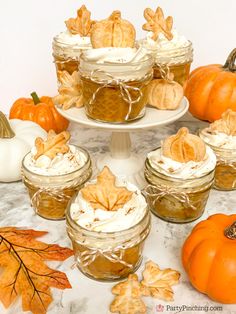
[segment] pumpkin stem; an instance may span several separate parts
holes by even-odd
[[[33,100],[35,105],[36,105],[41,102],[40,101],[40,100],[36,92],[32,92],[31,95],[31,96]]]
[[[14,137],[15,135],[15,134],[10,125],[8,120],[4,114],[0,111],[0,138],[9,138],[9,139]]]
[[[229,55],[224,66],[223,67],[223,68],[228,70],[232,72],[236,72],[236,67],[235,63],[236,59],[236,49],[235,47]]]
[[[224,230],[224,235],[228,238],[232,240],[236,240],[236,220],[235,222]]]

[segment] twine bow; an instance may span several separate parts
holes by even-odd
[[[90,105],[94,103],[95,100],[98,93],[103,89],[107,87],[111,87],[111,85],[115,85],[119,87],[123,100],[129,104],[128,111],[125,117],[125,120],[128,120],[132,109],[132,105],[139,102],[143,95],[143,94],[140,88],[132,86],[127,84],[124,80],[113,77],[112,75],[104,71],[98,69],[91,71],[91,78],[90,76],[91,81],[92,81],[98,84],[103,84],[102,86],[98,87],[96,91],[93,94],[89,102]],[[138,94],[135,98],[131,96],[131,92],[135,92]],[[98,74],[102,74],[104,78],[97,78],[99,77],[95,75]],[[152,75],[148,74],[144,77],[146,78],[150,76]]]
[[[48,188],[39,188],[34,194],[31,199],[31,204],[34,208],[38,208],[40,204],[40,196],[44,193],[45,193],[53,198],[57,201],[60,202],[64,202],[65,200],[69,201],[71,197],[65,194],[61,189],[59,190]]]
[[[143,194],[149,198],[152,199],[152,205],[155,207],[157,201],[162,198],[166,196],[170,196],[177,200],[178,201],[184,204],[186,204],[186,207],[190,207],[191,209],[196,210],[197,208],[193,205],[192,205],[188,196],[185,192],[179,192],[178,190],[164,186],[162,187],[157,187],[153,185],[149,185],[143,190]]]
[[[124,248],[120,247],[116,247],[118,248],[103,250],[98,248],[96,249],[92,249],[86,250],[81,253],[79,253],[78,259],[81,264],[85,267],[89,266],[92,262],[93,263],[98,256],[102,256],[114,263],[119,263],[129,268],[133,268],[133,265],[128,263],[123,259],[124,257]]]

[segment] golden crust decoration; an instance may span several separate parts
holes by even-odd
[[[70,33],[76,35],[74,34],[78,34],[83,37],[88,37],[90,34],[92,26],[92,25],[96,22],[91,20],[91,12],[87,10],[86,6],[84,5],[82,5],[80,9],[77,10],[77,17],[75,18],[71,18],[65,21],[66,26]]]
[[[59,80],[61,84],[59,88],[58,89],[59,94],[53,98],[53,101],[55,105],[57,105],[61,106],[63,110],[66,110],[74,106],[79,108],[83,106],[83,98],[81,82],[79,75],[77,71],[74,71],[71,76],[67,71],[62,71],[58,73],[59,79]]]
[[[160,33],[163,33],[165,37],[169,40],[170,40],[174,37],[173,36],[172,32],[171,32],[173,24],[173,18],[169,15],[165,20],[164,16],[163,11],[159,6],[154,13],[153,9],[147,8],[144,11],[144,18],[146,19],[147,23],[144,24],[142,28],[147,31],[152,31],[153,34],[152,39],[156,42],[158,38]]]
[[[94,209],[101,209],[109,211],[115,211],[122,207],[132,198],[133,192],[129,191],[126,187],[117,187],[115,183],[116,178],[107,166],[105,166],[101,173],[97,176],[97,180],[96,184],[89,184],[85,187],[81,189],[81,193],[84,199],[89,202]]]
[[[174,110],[178,108],[184,95],[184,91],[182,86],[178,83],[177,82],[166,79],[153,79],[148,85],[148,104],[158,109],[163,110]]]
[[[70,134],[68,131],[64,131],[58,134],[56,134],[53,130],[49,130],[48,135],[46,141],[39,137],[35,139],[35,144],[37,152],[34,157],[36,161],[41,155],[45,155],[49,157],[51,160],[59,153],[64,154],[68,152],[69,150],[69,146],[65,144],[68,142],[70,138]]]
[[[188,129],[186,127],[182,127],[176,134],[169,137],[163,141],[162,146],[162,151],[163,155],[176,161],[184,163],[191,161],[200,162],[205,158],[206,150],[206,146],[204,142],[196,135],[190,134]]]
[[[214,122],[210,124],[210,130],[212,131],[216,131],[230,135],[235,136],[236,134],[236,112],[230,109],[228,109],[222,114],[221,119],[217,120]]]
[[[145,291],[146,295],[152,296],[152,297],[167,301],[173,301],[174,292],[173,291],[171,287],[179,282],[180,274],[178,271],[169,268],[162,270],[160,269],[158,265],[151,261],[148,261],[145,265],[145,269],[143,272],[143,279],[141,283],[146,289]]]
[[[92,29],[90,39],[91,37],[91,43],[93,48],[114,47],[134,47],[135,43],[136,32],[134,26],[130,22],[126,20],[121,18],[121,12],[117,10],[112,12],[112,14],[106,19],[99,21],[95,23]]]
[[[146,304],[142,301],[141,296],[147,294],[147,290],[146,287],[141,285],[138,280],[138,276],[135,274],[130,274],[127,280],[123,282],[116,284],[112,289],[112,293],[116,295],[114,300],[110,306],[110,310],[112,313],[129,314],[146,313]]]

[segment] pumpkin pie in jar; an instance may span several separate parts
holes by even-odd
[[[145,107],[147,103],[147,86],[152,77],[152,68],[153,60],[152,56],[147,54],[142,48],[138,49],[135,46],[135,29],[131,23],[122,19],[120,11],[114,11],[108,19],[95,23],[91,31],[91,42],[93,48],[86,51],[82,54],[80,64],[80,75],[82,83],[83,99],[86,113],[89,118],[102,122],[117,123],[126,123],[142,117],[145,113]]]
[[[57,134],[53,131],[49,131],[47,139],[37,138],[35,141],[35,145],[29,153],[24,158],[22,162],[22,179],[28,191],[31,201],[31,203],[36,213],[40,216],[47,219],[56,220],[65,219],[65,211],[68,203],[75,193],[82,188],[85,182],[91,177],[92,171],[91,160],[88,152],[84,149],[75,145],[68,144],[70,137],[70,133],[67,131]]]
[[[165,77],[167,73],[171,72],[174,76],[174,80],[184,87],[190,72],[190,68],[193,58],[193,50],[192,43],[184,36],[179,34],[176,29],[172,30],[173,24],[173,18],[169,16],[165,18],[162,10],[159,6],[155,12],[149,8],[145,8],[144,15],[146,22],[143,26],[143,30],[148,31],[147,36],[139,41],[138,45],[146,49],[150,53],[152,54],[155,60],[153,78],[157,79]]]
[[[223,190],[227,191],[236,189],[236,112],[230,109],[229,109],[223,113],[221,119],[217,120],[209,125],[209,127],[200,130],[199,135],[209,147],[211,147],[215,153],[217,158],[217,163],[215,173],[215,181],[214,186],[216,189]]]
[[[216,164],[216,158],[214,153],[210,147],[206,146],[204,142],[197,136],[189,133],[188,129],[183,127],[175,134],[165,139],[160,147],[148,154],[145,163],[145,177],[148,183],[144,192],[151,211],[157,216],[169,222],[181,223],[190,222],[200,217],[203,213],[206,205],[210,190],[214,181],[214,172]]]
[[[97,179],[87,183],[84,188],[79,191],[77,195],[70,203],[67,210],[67,231],[72,243],[74,249],[75,259],[78,267],[84,274],[93,279],[104,281],[108,281],[117,280],[126,277],[137,269],[141,263],[144,244],[146,238],[150,231],[150,214],[144,197],[139,189],[132,184],[115,177],[111,172],[108,167],[104,167],[103,171],[97,176]]]
[[[60,33],[54,37],[52,45],[54,62],[56,67],[57,75],[59,86],[60,84],[60,73],[64,71],[71,75],[76,71],[78,71],[79,61],[80,56],[82,52],[87,49],[91,48],[90,37],[91,28],[94,22],[90,19],[91,13],[87,9],[85,5],[82,5],[80,9],[78,9],[76,18],[71,18],[66,21],[65,22],[67,29],[66,31]]]

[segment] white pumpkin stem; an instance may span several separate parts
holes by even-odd
[[[224,234],[226,237],[232,240],[236,240],[236,220],[234,223],[225,229]]]
[[[4,114],[0,111],[0,138],[11,138],[15,137],[15,134],[10,125],[8,120]]]

